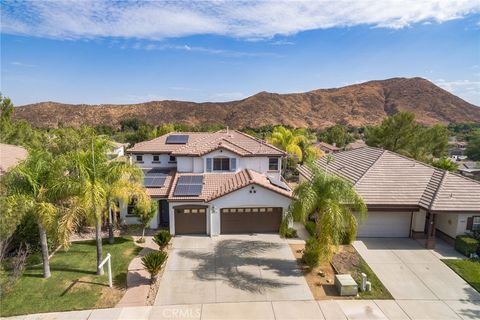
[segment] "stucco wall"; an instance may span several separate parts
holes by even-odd
[[[163,168],[174,168],[178,165],[175,162],[171,163],[169,162],[170,156],[167,154],[158,154],[160,162],[153,162],[153,155],[151,154],[143,154],[143,163],[141,162],[137,162],[136,159],[136,154],[132,154],[134,155],[131,155],[133,162],[137,164],[139,167],[144,168],[162,167]]]
[[[425,228],[426,211],[422,209],[421,209],[417,212],[413,212],[412,222],[412,226],[411,227],[413,232],[424,232]]]
[[[436,227],[439,230],[451,237],[454,238],[459,235],[465,234],[467,230],[466,229],[467,219],[475,215],[470,214],[437,214]]]

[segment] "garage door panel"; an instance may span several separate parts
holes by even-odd
[[[188,211],[188,209],[184,210],[175,210],[175,234],[206,234],[207,228],[206,224],[207,224],[206,214],[205,211],[201,212],[197,212],[193,213]]]
[[[261,208],[264,212],[244,212],[247,210],[252,210],[252,208],[241,208],[242,212],[227,212],[233,209],[222,210],[221,215],[221,234],[248,233],[259,233],[278,232],[282,218],[282,208],[269,208],[267,212],[267,208]],[[259,208],[255,208],[257,211]]]
[[[369,212],[363,224],[358,226],[357,237],[409,237],[410,233],[411,213],[399,212]]]

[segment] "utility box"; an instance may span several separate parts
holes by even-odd
[[[341,296],[356,296],[358,293],[358,286],[354,279],[353,279],[351,275],[347,274],[337,274],[339,275],[335,275],[335,285],[337,289]]]

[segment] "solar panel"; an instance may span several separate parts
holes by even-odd
[[[189,175],[187,176],[183,176],[179,177],[177,184],[174,191],[174,196],[198,196],[202,193],[203,185],[203,175]]]
[[[281,180],[270,177],[268,177],[270,183],[276,186],[289,191],[291,190],[289,186]]]
[[[167,174],[169,173],[171,169],[167,168],[161,168],[155,167],[157,168],[153,168],[145,170],[144,174],[149,174],[147,175],[154,174]]]
[[[146,176],[144,179],[144,186],[147,187],[161,187],[164,185],[166,178],[165,176]]]
[[[169,144],[185,144],[187,143],[189,139],[189,135],[169,135],[166,140],[166,143]]]

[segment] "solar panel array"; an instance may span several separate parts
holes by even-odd
[[[289,186],[281,180],[270,177],[268,177],[269,180],[271,184],[281,188],[289,191],[291,190]]]
[[[166,144],[185,144],[187,143],[189,139],[189,135],[169,135],[166,140]]]
[[[165,183],[167,176],[170,171],[170,169],[160,168],[150,168],[148,169],[143,169],[144,173],[144,186],[147,187],[163,187]]]
[[[174,191],[174,196],[198,196],[202,193],[203,185],[203,175],[190,175],[188,176],[183,176],[179,177],[177,184]]]

